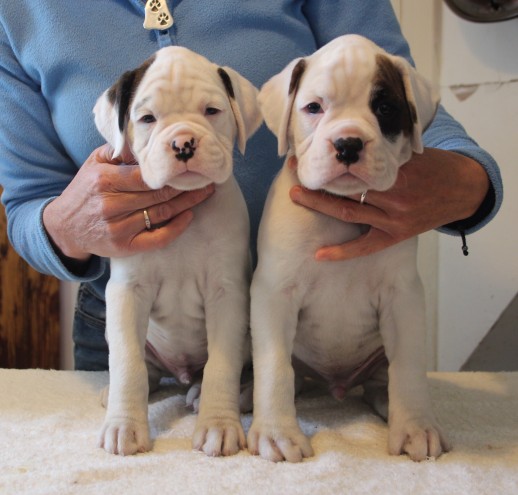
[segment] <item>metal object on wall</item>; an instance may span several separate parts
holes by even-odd
[[[464,19],[475,22],[495,22],[507,20],[518,17],[518,0],[445,0],[446,4],[450,7],[453,12]]]

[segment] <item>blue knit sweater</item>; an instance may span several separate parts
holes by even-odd
[[[5,189],[2,198],[8,217],[8,234],[15,249],[37,270],[68,280],[95,280],[105,272],[106,261],[93,256],[88,271],[79,278],[63,265],[50,244],[42,223],[42,211],[47,203],[62,192],[91,152],[104,142],[94,127],[92,108],[99,94],[114,82],[123,71],[137,67],[157,49],[172,44],[185,46],[220,64],[232,66],[259,87],[294,58],[309,54],[337,36],[348,33],[358,33],[370,38],[390,52],[410,58],[410,53],[388,0],[168,0],[175,24],[167,31],[148,31],[143,28],[145,0],[93,0],[81,1],[59,0],[17,0],[0,2],[0,182]],[[248,144],[246,157],[236,156],[235,172],[248,204],[251,220],[253,244],[269,184],[281,165],[273,135],[263,126]],[[489,221],[498,209],[502,200],[502,186],[498,168],[491,157],[466,135],[462,127],[441,109],[425,136],[425,145],[459,152],[478,160],[487,170],[497,196],[491,212],[469,231],[476,230]]]

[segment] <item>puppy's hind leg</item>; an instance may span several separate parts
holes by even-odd
[[[149,394],[151,394],[157,391],[159,387],[161,379],[163,375],[162,371],[156,366],[148,360],[146,360],[146,364],[148,376]]]
[[[199,405],[200,401],[201,391],[202,380],[201,379],[194,382],[190,387],[186,395],[186,406],[192,409],[195,413],[199,413]]]
[[[253,368],[251,362],[249,362],[244,365],[241,375],[240,385],[239,408],[241,413],[250,413],[253,409]],[[248,353],[247,356],[248,359]]]
[[[388,365],[386,365],[381,367],[363,383],[363,400],[372,407],[377,414],[386,421],[388,421]]]

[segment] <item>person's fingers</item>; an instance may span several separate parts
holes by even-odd
[[[114,149],[110,144],[106,143],[95,150],[93,153],[100,163],[107,163],[115,165],[125,164],[128,165],[136,165],[137,163],[135,157],[129,152],[123,153],[123,156],[114,156]]]
[[[319,261],[342,261],[358,257],[366,256],[380,251],[397,243],[398,241],[387,233],[372,227],[368,232],[362,235],[356,239],[340,245],[322,247],[315,253],[315,259]]]
[[[133,160],[124,163],[120,157],[113,157],[113,149],[107,144],[96,149],[85,163],[90,173],[94,175],[94,180],[98,183],[98,188],[103,191],[124,192],[132,192],[149,191],[150,189],[144,181],[141,173],[140,166]],[[95,174],[98,174],[96,179]]]
[[[135,236],[131,241],[126,254],[129,255],[146,251],[164,248],[181,235],[187,228],[191,222],[194,216],[192,210],[187,210],[177,215],[169,222],[159,229],[147,230],[145,229]],[[142,217],[142,225],[144,223]]]
[[[296,170],[298,164],[297,159],[295,156],[291,156],[288,160],[288,167],[292,170]]]
[[[400,238],[390,234],[393,227],[391,218],[381,209],[371,204],[377,202],[381,194],[373,191],[373,194],[367,193],[363,204],[360,203],[361,194],[348,198],[335,196],[317,191],[311,191],[295,185],[290,192],[290,196],[296,203],[315,210],[344,222],[369,225],[370,229],[358,238],[340,245],[321,247],[315,254],[315,259],[319,261],[341,261],[372,254],[382,250],[403,240],[404,236]]]
[[[143,211],[145,208],[149,219],[153,228],[160,226],[169,221],[178,215],[190,209],[204,201],[214,193],[216,187],[212,184],[204,188],[181,193],[163,201],[156,201],[160,196],[141,193],[142,198],[139,197],[137,202],[135,203],[138,209],[131,215],[132,225],[132,232],[139,232],[146,228]]]
[[[199,190],[186,192],[178,190],[168,186],[155,190],[150,189],[145,183],[142,178],[140,167],[136,165],[122,164],[118,158],[111,158],[112,149],[107,144],[95,150],[87,172],[94,176],[88,180],[94,184],[93,189],[103,197],[102,209],[104,218],[137,217],[136,213],[140,210],[147,209],[155,225],[169,220],[177,214],[196,205],[211,195],[214,191],[213,184]],[[132,232],[139,232],[141,225],[134,221]]]
[[[361,204],[355,200],[324,193],[320,191],[311,191],[295,185],[290,191],[290,197],[296,203],[340,220],[346,222],[358,224],[367,224],[385,231],[389,225],[390,220],[384,211],[368,203]]]

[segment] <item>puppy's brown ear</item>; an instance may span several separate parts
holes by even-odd
[[[278,152],[281,156],[287,153],[289,145],[288,138],[288,133],[289,123],[293,105],[301,79],[304,73],[306,66],[306,61],[302,57],[293,61],[284,69],[265,83],[260,90],[258,100],[266,123],[268,127],[278,138]]]
[[[261,124],[263,119],[258,106],[257,99],[258,90],[245,78],[234,70],[228,67],[219,67],[218,73],[227,93],[235,119],[237,128],[237,141],[239,151],[244,154],[247,140],[258,128]]]
[[[101,134],[114,149],[113,156],[125,158],[131,156],[131,148],[128,137],[128,130],[129,112],[134,95],[144,75],[149,67],[155,61],[153,56],[138,68],[124,73],[117,82],[104,92],[98,99],[93,110],[97,128]]]
[[[430,124],[434,117],[438,107],[440,99],[437,91],[428,80],[418,73],[410,64],[407,60],[401,57],[390,56],[391,60],[399,71],[402,77],[405,93],[413,120],[413,126],[411,142],[413,151],[419,153],[423,153],[422,134]]]

